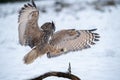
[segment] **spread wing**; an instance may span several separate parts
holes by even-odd
[[[72,51],[82,50],[83,49],[90,48],[90,45],[94,45],[95,43],[95,41],[99,41],[98,37],[99,38],[100,37],[99,34],[92,32],[96,30],[97,29],[87,30],[78,30],[73,29],[69,30],[62,30],[58,32],[55,33],[50,41],[50,44],[57,48],[62,49],[64,50],[62,50],[63,52],[55,54],[53,53],[49,53],[48,57],[54,57],[62,54],[65,53]]]
[[[34,0],[30,1],[33,3],[29,4],[29,3],[24,5],[21,9],[19,13],[18,23],[19,23],[18,31],[19,33],[19,41],[21,45],[30,45],[28,46],[33,47],[34,46],[32,41],[33,41],[34,38],[38,38],[39,35],[35,35],[40,33],[40,30],[38,26],[38,22],[39,12],[37,8],[36,7],[35,3],[32,1]]]

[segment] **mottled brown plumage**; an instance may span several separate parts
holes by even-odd
[[[55,26],[53,22],[49,22],[45,23],[39,28],[38,23],[39,12],[33,0],[32,0],[32,4],[25,4],[24,7],[22,7],[19,13],[18,24],[19,22],[18,32],[19,30],[19,41],[21,45],[27,45],[31,47],[33,49],[25,55],[24,60],[25,63],[28,64],[32,63],[36,58],[45,54],[47,54],[48,59],[49,58],[58,56],[62,54],[67,53],[71,51],[75,51],[84,49],[89,48],[90,48],[90,45],[94,45],[95,43],[95,41],[99,41],[99,34],[93,32],[97,29],[85,30],[77,30],[73,29],[61,30],[54,33],[55,29]]]
[[[54,34],[51,39],[50,41],[50,45],[54,46],[55,47],[64,49],[64,51],[60,53],[54,54],[56,53],[50,53],[49,52],[48,57],[55,57],[62,54],[67,53],[71,51],[75,51],[85,49],[90,48],[90,45],[94,45],[95,43],[95,41],[99,41],[98,37],[99,38],[100,37],[99,34],[93,32],[97,29],[85,30],[81,30],[69,29],[67,30],[62,30],[55,33]]]

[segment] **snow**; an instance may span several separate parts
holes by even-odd
[[[25,47],[20,45],[18,42],[18,25],[17,21],[18,17],[18,13],[17,13],[21,6],[27,2],[23,2],[21,3],[14,3],[0,4],[0,10],[2,10],[0,15],[0,68],[0,80],[21,80],[33,78],[50,71],[56,71],[67,72],[68,64],[70,62],[71,62],[72,72],[74,74],[81,78],[83,80],[120,80],[120,76],[119,78],[120,72],[120,46],[119,42],[120,38],[120,6],[115,7],[109,6],[111,7],[106,7],[104,12],[98,11],[90,7],[90,5],[86,5],[86,9],[82,10],[77,10],[76,12],[77,6],[77,5],[72,8],[65,8],[60,12],[58,13],[54,11],[54,6],[49,5],[49,7],[47,7],[47,13],[44,13],[40,12],[39,24],[41,25],[46,22],[50,21],[54,21],[56,26],[57,30],[74,28],[77,29],[89,29],[96,28],[99,30],[95,31],[99,33],[101,37],[99,42],[97,42],[95,46],[93,46],[89,49],[84,50],[75,52],[71,52],[68,54],[60,56],[55,58],[49,59],[45,55],[42,57],[38,59],[33,63],[29,65],[24,64],[22,58],[23,60],[24,55],[31,50],[29,47]],[[44,80],[67,80],[62,78],[50,77],[51,78],[47,78]],[[50,1],[41,2],[37,1],[36,2],[39,7],[40,3],[42,6],[47,5]],[[4,14],[5,13],[8,15],[3,16]],[[54,3],[52,0],[51,4]]]

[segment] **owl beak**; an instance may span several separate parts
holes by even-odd
[[[55,30],[55,26],[53,21],[52,20],[52,26],[54,32]]]

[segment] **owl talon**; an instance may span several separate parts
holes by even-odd
[[[50,53],[49,51],[47,54],[48,59],[49,58],[51,58]]]
[[[59,50],[63,52],[64,52],[64,49]]]
[[[66,48],[62,48],[61,51],[62,52],[66,52],[68,50]]]

